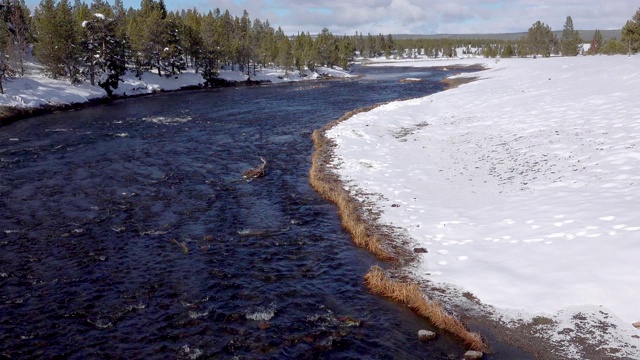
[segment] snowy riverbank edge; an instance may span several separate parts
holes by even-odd
[[[73,85],[66,80],[55,80],[44,76],[41,65],[29,63],[25,77],[15,78],[4,84],[4,94],[0,94],[0,126],[22,119],[54,112],[82,108],[107,103],[115,99],[135,97],[177,91],[204,89],[205,80],[191,69],[171,77],[159,76],[155,73],[146,72],[139,78],[135,77],[132,71],[127,72],[116,90],[113,97],[108,97],[106,93],[102,88],[85,83]],[[219,75],[219,80],[214,87],[234,87],[272,84],[333,78],[340,79],[354,76],[343,70],[319,67],[314,71],[307,71],[301,75],[298,71],[287,72],[279,69],[258,69],[255,74],[250,77],[240,71],[222,70]]]
[[[633,256],[640,248],[640,215],[634,204],[639,193],[636,182],[640,158],[634,149],[640,138],[640,120],[635,101],[640,95],[639,56],[537,59],[470,59],[436,62],[384,63],[379,66],[428,66],[484,64],[489,70],[460,76],[478,76],[482,80],[420,99],[391,103],[354,116],[326,133],[336,144],[332,165],[351,194],[380,216],[378,223],[398,229],[409,239],[408,250],[425,249],[429,252],[416,254],[418,261],[396,271],[424,284],[424,288],[443,292],[429,292],[464,316],[471,329],[531,351],[538,358],[640,358],[640,331],[631,324],[640,320],[633,298],[640,278]]]

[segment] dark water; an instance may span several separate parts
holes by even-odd
[[[460,343],[444,334],[435,342],[419,343],[416,331],[431,326],[399,305],[367,293],[361,278],[377,260],[355,246],[342,230],[334,206],[321,199],[307,184],[312,146],[309,133],[352,109],[394,99],[420,96],[439,91],[445,72],[409,69],[359,69],[370,72],[366,78],[347,81],[323,81],[262,87],[186,92],[117,101],[109,105],[24,120],[0,129],[0,358],[118,358],[155,359],[188,358],[315,358],[440,359],[459,358],[463,351]],[[239,180],[243,171],[260,163],[260,155],[268,160],[267,176],[248,183]],[[422,77],[425,82],[400,84],[399,78]]]

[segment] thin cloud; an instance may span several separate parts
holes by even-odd
[[[234,15],[241,16],[243,10],[247,10],[252,19],[268,20],[275,27],[280,26],[286,33],[293,34],[303,31],[317,33],[326,27],[336,34],[373,33],[394,33],[430,34],[439,33],[480,33],[525,32],[534,22],[539,20],[549,25],[555,30],[561,30],[567,16],[571,16],[577,29],[619,29],[634,15],[640,4],[635,0],[602,1],[598,0],[456,0],[445,2],[438,0],[360,0],[340,1],[318,0],[311,1],[277,0],[165,0],[169,10],[196,8],[203,12],[219,8],[223,11],[227,9]],[[139,8],[139,0],[125,0],[125,5]]]

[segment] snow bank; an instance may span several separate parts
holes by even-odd
[[[622,351],[618,356],[640,357],[640,331],[631,324],[640,321],[637,291],[640,286],[640,168],[640,56],[586,57],[535,59],[465,59],[454,63],[483,63],[491,69],[476,74],[482,80],[420,99],[392,103],[354,117],[332,129],[327,135],[338,143],[334,165],[354,195],[373,204],[374,209],[382,211],[381,222],[403,228],[413,241],[412,247],[427,248],[412,271],[416,277],[471,292],[484,303],[497,307],[508,319],[543,314],[557,320],[554,340],[578,313],[604,316],[611,342],[639,347]],[[434,61],[409,63],[414,66],[434,65]]]
[[[98,86],[92,86],[87,83],[72,86],[67,79],[54,80],[43,75],[42,66],[29,62],[27,75],[21,78],[17,78],[3,84],[5,94],[0,94],[0,106],[20,108],[35,108],[46,105],[64,105],[87,102],[92,99],[106,97],[106,92]],[[158,76],[156,72],[145,72],[139,80],[131,71],[123,76],[123,80],[113,94],[127,96],[152,93],[152,92],[177,90],[186,87],[197,86],[205,82],[201,75],[191,69],[179,74],[168,78],[164,76]],[[275,83],[294,81],[312,80],[321,77],[318,73],[325,74],[335,77],[350,77],[349,72],[338,69],[317,68],[316,72],[306,71],[303,78],[298,71],[285,72],[279,69],[266,69],[258,70],[255,76],[251,76],[251,80],[268,81]],[[222,70],[219,77],[224,80],[241,82],[247,80],[246,74],[238,71]]]

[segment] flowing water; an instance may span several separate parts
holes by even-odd
[[[318,81],[271,86],[184,92],[123,100],[79,111],[57,113],[29,119],[0,128],[0,358],[124,358],[128,359],[217,358],[255,359],[306,358],[448,359],[461,357],[462,344],[443,333],[436,342],[421,343],[417,338],[417,330],[432,327],[402,306],[368,293],[361,278],[377,260],[355,246],[341,228],[335,207],[318,196],[307,183],[312,151],[311,132],[353,109],[395,99],[420,96],[443,90],[438,82],[448,73],[434,70],[358,68],[365,78],[341,81]],[[242,172],[260,163],[260,156],[268,161],[267,176],[250,182],[241,180]],[[400,78],[422,78],[423,82],[399,83]]]

